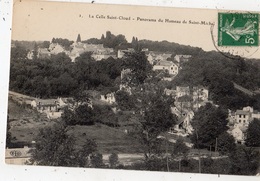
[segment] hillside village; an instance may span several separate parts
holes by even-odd
[[[193,129],[190,122],[194,115],[194,111],[198,110],[201,106],[205,106],[206,103],[215,104],[209,100],[209,90],[203,86],[195,87],[188,87],[176,86],[176,89],[165,89],[165,94],[174,98],[175,102],[171,112],[178,117],[178,122],[174,128],[170,128],[169,132],[171,133],[176,132],[186,134],[191,134]],[[48,48],[37,48],[37,58],[49,58],[53,55],[64,53],[71,58],[72,62],[84,52],[92,52],[92,57],[97,61],[108,59],[110,57],[115,58],[123,58],[126,53],[130,53],[136,51],[132,48],[118,49],[116,53],[112,48],[106,48],[101,44],[94,44],[82,43],[78,35],[77,41],[76,41],[70,45],[70,51],[67,50],[58,43],[51,43]],[[181,66],[184,62],[188,62],[192,56],[190,55],[182,55],[178,54],[174,56],[173,61],[168,60],[172,57],[172,54],[168,53],[149,51],[147,47],[142,49],[145,54],[149,63],[153,66],[153,70],[160,73],[167,72],[166,76],[161,79],[171,82],[182,67]],[[250,121],[251,121],[255,118],[260,120],[260,112],[253,111],[253,107],[246,107],[241,110],[234,111],[229,113],[230,128],[229,133],[233,135],[238,143],[243,144],[245,139],[245,132]],[[73,100],[70,98],[60,98],[56,99],[35,99],[29,104],[38,111],[46,114],[49,119],[56,119],[61,117],[62,109],[67,106],[71,108],[73,107]],[[115,92],[100,95],[100,100],[112,105],[116,103]],[[131,87],[127,87],[125,83],[120,83],[120,90],[125,90],[131,93]],[[121,75],[121,80],[123,80],[124,76],[131,71],[129,70],[122,70]],[[34,55],[33,50],[28,52],[27,57],[31,61]],[[185,97],[191,100],[180,100]]]
[[[175,101],[170,106],[171,115],[177,118],[174,125],[167,127],[166,131],[159,134],[156,138],[166,138],[165,134],[173,138],[168,141],[175,144],[178,137],[183,138],[189,149],[195,148],[193,143],[189,140],[191,136],[195,134],[197,130],[194,126],[194,117],[204,106],[211,105],[215,110],[222,106],[223,100],[216,102],[216,93],[210,91],[215,89],[211,86],[204,84],[183,84],[178,82],[181,76],[179,74],[187,69],[186,65],[193,61],[195,55],[169,52],[154,51],[144,46],[136,45],[136,39],[131,43],[136,46],[129,47],[127,43],[122,47],[122,43],[113,48],[106,46],[100,42],[92,43],[83,42],[78,34],[77,41],[68,43],[71,45],[65,47],[53,39],[47,47],[35,47],[26,53],[26,61],[32,61],[51,60],[54,55],[64,54],[71,59],[71,63],[76,64],[80,62],[81,56],[85,53],[91,52],[91,59],[97,62],[114,61],[126,61],[127,57],[139,52],[138,56],[145,55],[147,63],[146,67],[151,67],[151,75],[145,77],[142,84],[133,83],[135,74],[135,69],[130,67],[124,67],[120,69],[120,74],[117,82],[113,88],[102,91],[103,85],[95,89],[84,90],[81,92],[86,92],[87,98],[82,96],[80,101],[76,99],[74,95],[67,96],[59,95],[48,98],[35,95],[28,97],[22,92],[10,91],[9,95],[17,104],[36,111],[40,114],[45,116],[50,121],[64,119],[64,114],[70,113],[76,113],[80,106],[87,106],[90,112],[95,112],[97,106],[104,106],[110,111],[107,116],[103,115],[100,119],[108,119],[100,121],[104,124],[119,129],[126,135],[131,134],[135,127],[143,123],[138,121],[138,116],[144,116],[150,103],[146,105],[146,99],[141,95],[145,95],[144,91],[151,92],[163,87],[163,90],[159,94]],[[229,110],[226,120],[228,129],[227,133],[234,138],[236,144],[245,145],[247,137],[247,130],[251,122],[256,119],[260,122],[260,109],[256,110],[251,103],[242,107],[238,108],[223,106]],[[247,89],[235,83],[230,84],[238,94],[244,94]],[[249,96],[250,98],[258,95],[257,91],[253,90]],[[113,118],[116,117],[117,123],[112,123],[108,121]],[[24,164],[26,160],[23,159],[19,164]],[[46,76],[41,82],[46,82]],[[16,49],[16,44],[11,46]],[[129,104],[123,101],[128,100]],[[102,40],[107,38],[102,36]],[[171,85],[175,81],[178,83]],[[131,118],[124,119],[128,116]],[[119,95],[127,95],[121,97]],[[12,155],[10,151],[9,157]],[[138,107],[139,103],[142,106]]]

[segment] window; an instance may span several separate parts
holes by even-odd
[[[173,67],[171,67],[171,70],[173,70]]]
[[[239,120],[239,123],[241,123],[241,120]]]
[[[239,115],[239,118],[241,118],[241,115]]]
[[[244,115],[244,119],[246,116],[247,115]]]

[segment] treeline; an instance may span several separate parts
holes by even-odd
[[[179,73],[172,82],[172,86],[180,85],[187,86],[195,86],[202,85],[209,88],[210,98],[212,100],[217,104],[222,105],[230,109],[237,109],[246,106],[250,105],[257,109],[260,109],[260,97],[256,95],[257,96],[251,96],[244,93],[234,88],[233,82],[234,82],[252,91],[257,90],[260,86],[260,71],[259,67],[254,64],[256,63],[249,60],[245,60],[240,57],[236,57],[230,58],[221,54],[218,52],[200,52],[197,56],[193,56],[190,61],[183,63],[182,68]]]
[[[91,53],[87,52],[78,57],[75,63],[71,62],[71,60],[66,54],[62,53],[53,56],[49,59],[39,59],[31,61],[26,58],[26,51],[21,47],[12,48],[11,56],[10,75],[10,90],[11,90],[35,97],[47,98],[61,96],[61,97],[72,96],[79,88],[100,90],[109,92],[117,89],[118,81],[120,82],[121,65],[121,61],[110,58],[106,60],[96,61],[91,57]]]
[[[185,158],[179,161],[169,158],[167,163],[167,158],[154,158],[145,162],[135,163],[129,166],[122,166],[118,168],[123,169],[136,170],[159,171],[182,172],[195,173],[199,173],[200,170],[202,173],[214,174],[247,175],[256,175],[258,167],[259,153],[256,149],[250,148],[240,145],[234,151],[229,157],[213,159],[210,156],[201,158],[200,161],[200,169],[199,168],[199,160],[190,158],[191,159]]]
[[[199,54],[202,50],[201,48],[182,45],[173,42],[169,42],[165,40],[163,41],[140,40],[139,41],[137,37],[132,37],[132,41],[128,43],[125,37],[125,36],[121,34],[117,35],[112,34],[109,30],[108,32],[107,30],[106,35],[103,34],[100,39],[96,38],[91,38],[87,40],[82,41],[83,43],[96,44],[103,44],[105,48],[106,47],[116,49],[114,50],[132,48],[136,50],[141,50],[142,48],[146,48],[150,51],[162,52],[176,54],[176,53],[181,54],[193,55],[194,56]]]
[[[119,125],[119,120],[121,115],[116,114],[113,112],[111,107],[106,105],[93,105],[91,108],[89,105],[85,104],[86,105],[79,105],[74,111],[67,109],[64,110],[64,114],[62,115],[62,119],[65,124],[69,126],[80,125],[93,125],[97,123],[105,124],[106,125],[112,127],[118,127]],[[127,120],[122,120],[125,121]]]
[[[239,145],[234,149],[228,153],[227,157],[219,157],[214,159],[209,155],[205,157],[199,157],[199,159],[191,158],[187,155],[190,151],[188,147],[179,138],[173,146],[172,149],[167,150],[169,154],[165,155],[165,151],[160,148],[156,151],[164,151],[160,155],[147,158],[142,161],[133,163],[130,165],[123,165],[120,161],[117,153],[113,152],[109,157],[109,165],[104,163],[103,157],[102,153],[99,152],[97,143],[95,140],[87,138],[82,146],[76,146],[76,139],[73,134],[69,134],[70,127],[68,127],[62,123],[58,123],[51,127],[47,127],[40,129],[39,133],[36,137],[36,142],[33,149],[29,150],[32,156],[28,164],[44,165],[49,166],[83,167],[88,168],[108,168],[134,170],[158,171],[179,172],[200,173],[221,174],[244,175],[256,175],[260,157],[259,151],[254,148],[250,148],[243,145]],[[197,158],[200,155],[196,154]]]
[[[107,31],[105,37],[103,34],[100,39],[94,38],[89,39],[81,42],[84,42],[82,43],[95,44],[102,44],[105,46],[103,47],[112,48],[114,49],[121,44],[123,44],[127,43],[127,41],[124,35],[121,34],[117,35],[112,34],[110,31]]]
[[[70,50],[70,47],[73,43],[74,42],[67,39],[59,38],[53,38],[51,42],[52,43],[57,43],[64,47],[66,50]]]
[[[163,41],[162,41],[140,40],[137,42],[139,47],[146,48],[148,48],[149,51],[166,52],[169,52],[173,54],[182,54],[195,56],[199,54],[199,53],[203,51],[201,48],[188,46],[177,44],[179,43],[169,42],[165,40]]]
[[[30,50],[34,50],[36,44],[38,46],[36,47],[43,48],[49,48],[50,42],[51,41],[22,41],[12,40],[12,42],[11,42],[14,46],[18,47],[22,47],[26,50],[28,51]]]

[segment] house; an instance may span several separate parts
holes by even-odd
[[[34,55],[33,56],[34,52],[33,54],[34,51],[30,50],[27,54],[27,58],[30,60],[32,60]]]
[[[126,53],[131,53],[135,51],[133,48],[129,48],[125,50],[118,50],[117,54],[117,58],[123,58]]]
[[[165,88],[164,93],[169,96],[172,96],[174,98],[176,95],[176,90],[170,89]]]
[[[171,111],[173,115],[174,113],[177,117],[181,117],[182,115],[181,111],[175,106],[171,107]]]
[[[63,113],[63,111],[54,111],[50,112],[45,112],[47,116],[48,119],[57,119],[61,117]]]
[[[131,87],[129,85],[131,81],[131,76],[128,76],[131,74],[131,70],[129,69],[123,69],[121,72],[121,77],[120,90],[123,90],[129,93],[130,95],[131,93]]]
[[[192,92],[193,90],[193,94],[192,97],[193,95],[193,99],[194,103],[196,101],[208,101],[209,93],[208,89],[207,89],[203,87],[193,87]]]
[[[35,99],[37,100],[33,100],[31,103],[31,105],[34,109],[35,107],[39,112],[52,111],[56,111],[58,110],[58,106],[57,102],[58,103],[57,99]]]
[[[204,88],[206,87],[199,86],[197,87],[193,87],[192,90],[193,107],[194,110],[198,110],[201,107],[206,105],[207,102],[208,104],[209,93],[208,89]]]
[[[180,65],[180,63],[189,61],[191,57],[191,55],[176,55],[174,58],[174,60],[178,62]]]
[[[235,118],[236,122],[235,123],[240,125],[243,126],[248,126],[249,122],[252,120],[251,116],[251,112],[242,110],[237,110],[235,113]]]
[[[192,110],[184,109],[181,111],[176,107],[172,107],[171,109],[172,113],[176,115],[178,119],[178,121],[174,127],[170,129],[170,132],[174,132],[174,130],[178,132],[183,131],[186,133],[191,134],[193,130],[191,123],[191,119],[192,120],[194,116],[194,112]]]
[[[166,53],[156,52],[152,51],[148,52],[147,50],[146,54],[148,62],[152,65],[153,65],[160,61],[167,61],[168,58],[171,58],[172,54]]]
[[[230,125],[234,125],[236,121],[235,116],[235,112],[233,112],[230,110],[228,110],[228,120]]]
[[[190,90],[189,86],[176,86],[176,97],[178,98],[186,95],[189,96],[190,96]]]
[[[110,94],[101,95],[101,96],[100,100],[108,103],[111,104],[115,103],[116,101],[115,97],[115,93],[108,93]]]
[[[260,119],[260,112],[259,112],[253,109],[255,108],[248,106],[246,107],[244,107],[243,110],[244,111],[250,112],[251,113],[251,117],[252,121],[254,119]]]
[[[236,110],[235,112],[229,111],[229,117],[228,115],[229,122],[232,126],[233,123],[236,127],[237,124],[238,126],[247,128],[250,122],[254,119],[260,119],[260,112],[257,111],[253,109],[253,107],[248,106],[246,107],[245,107],[241,110]]]
[[[155,65],[154,64],[153,69],[154,71],[158,70],[161,71],[165,71],[169,73],[170,75],[174,75],[174,76],[178,74],[179,69],[177,65],[170,61],[160,61]]]
[[[245,127],[241,127],[238,125],[237,125],[232,129],[231,134],[234,138],[236,143],[243,144],[244,144],[246,136],[246,129]]]
[[[68,51],[65,50],[64,47],[57,43],[51,43],[49,47],[49,50],[51,54],[56,54],[64,52],[67,54],[68,54]]]
[[[58,103],[58,99],[36,99],[31,102],[31,106],[37,110],[37,111],[41,113],[45,113],[49,119],[55,119],[60,118],[63,112],[60,107]]]
[[[38,53],[37,57],[41,59],[51,58],[49,57],[51,57],[51,53],[50,50],[49,50],[46,48],[38,48]]]
[[[26,146],[22,148],[7,148],[5,151],[5,160],[6,164],[12,164],[21,165],[25,165],[28,161],[29,163],[30,157],[31,159],[31,154],[29,152],[30,148]]]
[[[111,57],[115,59],[117,58],[115,54],[109,53],[107,54],[103,52],[101,53],[92,54],[92,57],[97,61],[99,61],[103,59],[109,59],[107,58]]]
[[[116,58],[116,56],[113,49],[111,48],[106,48],[102,45],[104,44],[90,44],[78,42],[74,42],[71,46],[71,50],[72,49],[69,54],[69,55],[73,62],[74,62],[77,57],[81,54],[85,52],[92,52],[92,56],[95,60],[100,61],[98,60],[106,59],[110,57]]]

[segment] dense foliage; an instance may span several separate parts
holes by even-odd
[[[206,106],[199,108],[199,109],[195,114],[192,123],[194,130],[193,134],[191,136],[191,140],[195,147],[200,148],[209,148],[211,145],[213,149],[214,148],[215,148],[216,139],[223,133],[227,131],[228,130],[227,123],[228,123],[227,118],[228,115],[226,110],[225,110],[220,107],[215,107],[214,105],[210,104],[206,104]]]
[[[215,103],[226,107],[230,109],[238,109],[250,105],[256,109],[260,109],[259,104],[260,101],[259,96],[251,96],[246,94],[235,88],[233,83],[243,86],[243,87],[253,91],[258,89],[260,86],[260,71],[259,67],[255,66],[255,63],[249,60],[245,60],[239,57],[233,58],[229,58],[217,52],[201,52],[193,57],[192,57],[190,61],[183,63],[182,68],[179,73],[172,82],[172,86],[180,85],[187,86],[195,86],[202,85],[209,88],[210,98]]]
[[[122,65],[124,69],[128,69],[132,72],[127,73],[129,74],[125,76],[126,80],[123,78],[122,82],[125,83],[126,83],[131,86],[136,86],[144,83],[145,79],[148,78],[149,75],[152,69],[152,67],[147,60],[147,58],[144,52],[136,52],[132,53],[126,53],[124,56],[123,61],[123,65]]]
[[[255,119],[251,122],[250,122],[247,130],[246,137],[246,145],[252,147],[260,147],[260,121],[259,119]]]
[[[70,50],[70,45],[74,44],[72,43],[74,42],[67,39],[59,38],[53,38],[51,42],[51,43],[55,43],[59,44],[67,50]]]
[[[72,96],[74,91],[75,93],[80,86],[86,89],[94,89],[106,91],[113,91],[118,86],[116,80],[120,75],[121,69],[121,61],[110,58],[106,60],[102,60],[97,62],[92,59],[89,53],[84,54],[79,57],[75,63],[72,63],[69,57],[63,53],[51,56],[51,59],[39,59],[32,61],[26,59],[26,50],[21,47],[12,48],[10,71],[10,90],[22,93],[30,96],[46,98],[61,96],[65,97],[68,96]]]
[[[139,95],[135,95],[140,104],[136,106],[138,106],[138,112],[141,114],[139,127],[135,130],[138,136],[138,139],[143,146],[143,152],[145,156],[146,161],[149,161],[151,158],[161,156],[162,152],[162,146],[164,141],[157,137],[162,133],[166,131],[171,127],[174,126],[177,121],[177,117],[171,113],[171,105],[173,105],[173,101],[171,97],[165,96],[158,92],[153,92],[145,91]]]
[[[209,99],[219,106],[209,104],[200,108],[195,114],[192,124],[194,131],[190,138],[196,148],[215,149],[221,154],[229,157],[216,159],[206,158],[201,159],[201,169],[203,173],[242,174],[252,175],[256,173],[259,157],[259,153],[252,148],[236,146],[233,137],[227,133],[227,108],[234,110],[249,105],[260,111],[260,95],[249,95],[235,87],[235,83],[251,91],[259,89],[260,85],[260,65],[257,61],[245,60],[239,57],[230,58],[216,52],[205,52],[200,49],[167,42],[155,42],[147,40],[138,40],[135,36],[129,44],[123,35],[114,35],[109,31],[99,39],[93,38],[83,42],[95,44],[102,44],[106,47],[115,49],[122,48],[133,48],[138,52],[128,53],[121,59],[108,58],[107,60],[95,61],[92,57],[90,52],[86,52],[77,57],[74,62],[64,53],[52,55],[50,59],[42,59],[34,58],[32,62],[26,58],[29,49],[18,44],[11,51],[10,89],[24,94],[42,98],[61,97],[72,96],[76,102],[75,110],[65,109],[62,118],[64,125],[56,125],[51,128],[42,129],[36,139],[35,149],[32,149],[32,161],[40,165],[95,167],[99,168],[104,167],[102,154],[98,153],[97,146],[94,140],[87,140],[83,148],[75,148],[75,138],[67,133],[69,126],[80,125],[92,125],[98,122],[113,127],[119,127],[122,120],[126,122],[131,119],[137,120],[131,133],[141,142],[146,161],[125,168],[140,170],[198,172],[198,160],[187,158],[189,149],[181,138],[173,145],[174,149],[171,153],[172,159],[165,158],[165,147],[164,143],[168,143],[167,138],[159,136],[177,123],[177,119],[170,110],[175,100],[163,93],[165,87],[172,88],[179,86],[203,86],[208,87],[210,95]],[[173,55],[170,60],[177,54],[193,55],[190,61],[182,63],[179,73],[172,82],[166,83],[156,76],[147,60],[146,53],[137,51],[142,48],[147,48],[151,51],[169,52]],[[112,110],[112,106],[104,105],[90,105],[86,90],[96,90],[102,93],[116,92],[115,97],[118,110]],[[255,120],[250,123],[247,133],[246,146],[259,147],[259,120]],[[53,38],[52,43],[59,43],[68,50],[72,42],[67,39]],[[113,153],[109,158],[111,168],[124,168],[118,165],[118,155]],[[27,45],[33,48],[37,46],[43,48],[48,46],[50,42],[46,41]],[[131,91],[118,91],[120,82],[131,87]],[[120,75],[122,68],[131,70],[121,79]],[[184,96],[178,99],[182,102],[190,101],[191,97]],[[7,135],[7,143],[9,143],[11,135]]]
[[[121,44],[127,43],[127,41],[124,35],[121,34],[117,35],[112,34],[110,31],[107,31],[105,36],[103,35],[102,34],[101,39],[93,38],[87,39],[89,40],[82,41],[83,43],[96,44],[103,44],[105,48],[106,47],[116,49],[116,47],[117,47]]]

